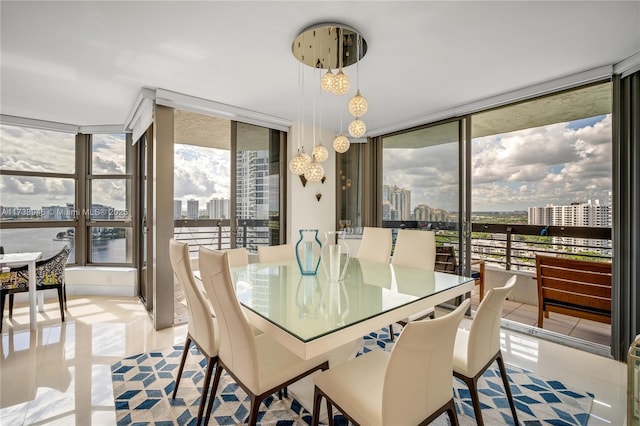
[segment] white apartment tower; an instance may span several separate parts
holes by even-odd
[[[528,224],[532,225],[557,226],[600,227],[611,227],[611,205],[601,205],[597,199],[593,202],[590,200],[586,202],[578,202],[562,206],[547,205],[546,207],[530,207],[528,210]],[[558,237],[554,237],[553,242],[560,244],[566,244],[580,246],[610,248],[610,242],[599,240],[578,238]],[[575,247],[574,250],[579,252],[579,247]]]
[[[174,200],[174,219],[180,219],[182,216],[182,201],[180,200]]]

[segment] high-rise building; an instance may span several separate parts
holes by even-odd
[[[180,219],[182,216],[182,201],[180,200],[174,200],[174,219]]]
[[[395,185],[392,186],[388,185],[383,185],[383,201],[388,201],[390,206],[389,211],[389,218],[387,220],[412,220],[411,201],[411,190],[402,189]],[[383,221],[385,218],[383,215]]]
[[[194,199],[192,199],[187,201],[187,219],[198,219],[199,215],[199,201]]]
[[[239,220],[246,219],[265,220],[265,226],[245,227],[247,234],[238,233],[238,238],[243,240],[236,243],[241,246],[246,242],[246,247],[252,251],[256,250],[257,245],[269,244],[271,231],[266,222],[270,216],[269,205],[278,206],[279,194],[277,176],[269,177],[269,154],[267,150],[238,150],[236,158],[236,215]]]
[[[545,207],[530,207],[528,210],[528,223],[532,225],[574,226],[603,227],[611,227],[611,205],[601,205],[597,199],[593,202],[590,200],[586,202],[578,202],[567,205],[560,206],[548,205]]]
[[[230,219],[229,213],[230,199],[215,198],[207,202],[207,214],[210,219]]]
[[[530,207],[528,210],[528,225],[560,226],[599,227],[611,227],[611,205],[601,205],[597,199],[593,202],[590,200],[586,202],[577,202],[561,206],[548,205],[545,207]],[[593,247],[602,247],[609,250],[611,246],[611,240],[603,240],[563,237],[554,237],[553,242],[559,244],[573,246],[574,251],[580,251],[581,246],[592,248]]]

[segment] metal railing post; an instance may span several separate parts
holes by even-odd
[[[506,253],[505,251],[506,261],[505,266],[506,270],[511,270],[511,266],[512,262],[511,255],[512,234],[513,228],[511,227],[507,227],[506,232]]]

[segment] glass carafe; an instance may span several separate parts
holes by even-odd
[[[342,281],[350,260],[350,250],[348,245],[344,239],[345,231],[326,231],[325,236],[324,243],[322,247],[322,262],[324,271],[330,282]]]

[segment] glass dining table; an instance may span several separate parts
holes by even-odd
[[[315,276],[302,276],[296,260],[271,263],[256,263],[230,269],[238,298],[252,324],[266,334],[272,337],[302,358],[308,359],[331,351],[356,340],[371,332],[452,299],[470,294],[475,282],[469,277],[363,260],[351,259],[341,282],[331,282],[321,267]]]

